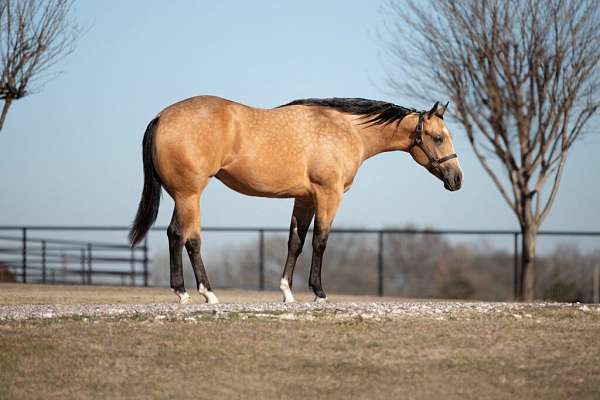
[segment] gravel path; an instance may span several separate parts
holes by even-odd
[[[525,318],[532,318],[534,313],[545,310],[566,310],[600,315],[600,306],[593,305],[550,303],[519,304],[521,303],[416,302],[412,303],[336,303],[328,304],[304,303],[286,304],[282,303],[226,304],[191,304],[187,305],[171,304],[87,304],[65,305],[0,305],[0,321],[41,320],[64,318],[89,318],[98,319],[133,318],[162,320],[163,319],[196,321],[201,318],[226,318],[237,317],[242,319],[251,318],[284,319],[292,320],[299,319],[311,319],[322,317],[337,319],[369,319],[380,320],[416,316],[437,319],[464,319],[484,315],[498,315],[511,316],[518,319]]]

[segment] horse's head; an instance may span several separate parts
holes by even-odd
[[[442,107],[437,101],[431,110],[419,113],[417,123],[411,137],[411,143],[408,150],[416,162],[428,169],[430,173],[437,177],[444,182],[444,186],[447,190],[454,191],[461,188],[463,179],[463,174],[453,144],[451,135],[443,119],[448,103]]]

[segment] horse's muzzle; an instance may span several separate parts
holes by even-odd
[[[452,168],[443,172],[443,176],[444,188],[450,191],[454,191],[459,190],[462,186],[463,176],[462,172],[460,168]]]

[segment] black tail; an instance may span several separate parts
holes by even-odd
[[[140,202],[135,219],[129,233],[129,237],[132,247],[142,240],[156,219],[158,214],[161,194],[161,183],[154,166],[153,159],[153,136],[159,117],[155,117],[148,125],[144,135],[142,144],[144,177],[144,184]]]

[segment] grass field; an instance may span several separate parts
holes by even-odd
[[[531,307],[524,316],[509,312],[486,314],[466,312],[441,319],[425,315],[375,320],[351,319],[339,320],[325,313],[313,318],[290,320],[278,318],[214,318],[205,316],[189,320],[176,320],[149,318],[80,318],[0,322],[0,399],[159,398],[249,398],[253,399],[310,398],[441,399],[528,398],[535,399],[598,398],[600,383],[600,313],[595,307],[583,312],[579,307]],[[173,301],[172,296],[166,290],[0,285],[0,304],[89,302],[98,303]],[[223,300],[236,301],[279,300],[279,294],[235,291],[219,291]],[[331,296],[348,301],[369,301],[373,299]]]

